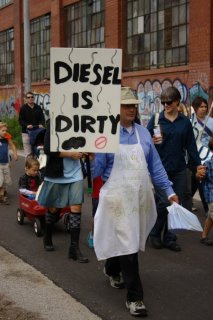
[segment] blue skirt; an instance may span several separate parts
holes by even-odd
[[[43,206],[48,207],[59,208],[63,208],[68,206],[82,204],[84,200],[83,180],[82,180],[71,183],[66,183],[64,184],[60,183],[60,184],[47,181],[44,181],[40,193],[38,197],[38,203]]]

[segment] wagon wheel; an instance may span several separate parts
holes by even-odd
[[[34,231],[37,237],[41,237],[43,235],[43,231],[42,224],[40,220],[41,219],[35,218],[34,223]]]
[[[25,218],[24,214],[21,209],[18,208],[17,211],[16,217],[17,219],[17,223],[21,225],[23,225],[24,221],[24,216]]]

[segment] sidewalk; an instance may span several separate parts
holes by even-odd
[[[17,150],[18,157],[19,156],[24,157],[24,151],[22,150]]]
[[[100,318],[93,314],[84,306],[78,302],[34,268],[24,262],[0,246],[0,316],[0,320],[13,320],[17,319],[22,320],[40,320],[44,319],[53,320],[65,320],[69,319],[82,320],[100,320]]]

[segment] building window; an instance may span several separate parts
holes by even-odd
[[[189,0],[127,0],[127,43],[126,70],[133,71],[147,69],[168,67],[184,65],[188,64],[188,31],[189,9]]]
[[[12,1],[10,0],[0,0],[0,7],[2,7],[6,5]]]
[[[31,81],[41,81],[45,79],[49,79],[50,77],[50,14],[43,16],[35,19],[30,22],[31,48]]]
[[[104,0],[82,0],[72,5],[65,7],[64,10],[65,16],[64,21],[66,26],[65,31],[65,45],[68,47],[79,47],[83,48],[88,47],[105,47],[104,38],[104,27],[105,23],[104,6]]]
[[[0,85],[14,84],[14,29],[9,29],[0,33]]]

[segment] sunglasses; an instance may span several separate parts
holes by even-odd
[[[170,105],[174,102],[170,100],[168,101],[161,101],[161,103],[164,107],[166,105],[164,104]]]
[[[34,98],[33,96],[27,96],[27,99]]]

